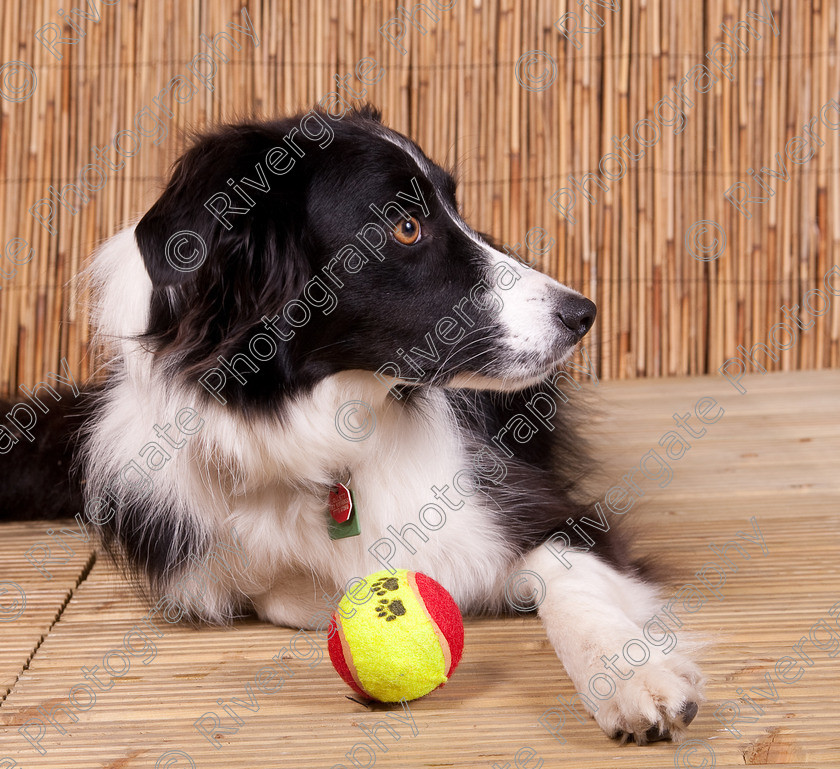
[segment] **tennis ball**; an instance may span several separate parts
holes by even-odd
[[[333,666],[345,682],[360,694],[384,702],[417,699],[440,687],[448,680],[461,658],[464,638],[461,614],[450,594],[438,583],[422,573],[405,570],[382,570],[364,578],[370,589],[370,596],[365,603],[363,588],[354,589],[355,603],[345,593],[330,623],[328,647]]]

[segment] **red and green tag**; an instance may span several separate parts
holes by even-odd
[[[353,493],[348,487],[341,483],[336,483],[331,488],[329,494],[329,513],[328,524],[329,536],[333,540],[360,535],[360,528],[355,501]]]

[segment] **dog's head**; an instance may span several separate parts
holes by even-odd
[[[595,320],[595,305],[588,299],[497,249],[465,223],[458,212],[453,177],[427,158],[416,144],[384,126],[375,110],[361,109],[337,120],[320,111],[278,121],[233,125],[201,138],[179,159],[166,190],[136,227],[136,239],[153,286],[148,335],[162,364],[228,399],[269,401],[343,370],[373,371],[384,384],[399,382],[500,390],[519,389],[540,380],[567,357]]]

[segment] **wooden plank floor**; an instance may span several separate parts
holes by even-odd
[[[169,626],[155,642],[156,656],[143,665],[139,657],[90,705],[81,694],[75,722],[55,711],[66,734],[49,725],[41,741],[42,755],[17,730],[67,701],[69,691],[96,665],[104,686],[103,659],[147,611],[104,558],[75,543],[75,554],[48,579],[23,558],[33,543],[46,540],[44,523],[0,526],[0,581],[14,581],[26,591],[27,607],[17,619],[0,622],[0,732],[0,769],[208,767],[381,767],[538,767],[586,767],[795,766],[840,766],[840,631],[828,611],[840,601],[840,371],[746,376],[747,394],[741,395],[719,377],[606,383],[593,390],[601,411],[593,418],[592,439],[606,464],[592,486],[601,494],[643,456],[673,424],[672,414],[689,412],[702,396],[715,398],[726,412],[672,467],[671,482],[650,492],[625,518],[638,533],[637,552],[655,554],[670,574],[665,596],[696,580],[694,573],[715,556],[708,543],[720,545],[751,529],[750,517],[755,517],[768,549],[746,543],[745,552],[729,551],[738,571],[729,573],[719,595],[691,615],[679,614],[688,629],[709,634],[713,642],[700,653],[709,697],[689,731],[692,742],[680,749],[670,743],[620,747],[606,738],[593,723],[566,719],[562,744],[537,723],[558,695],[570,697],[574,692],[535,617],[467,620],[464,660],[448,687],[408,706],[414,723],[398,709],[367,709],[352,700],[327,660],[287,660],[294,672],[276,694],[258,693],[253,712],[238,705],[241,721],[234,732],[217,732],[217,747],[197,733],[192,722],[213,710],[231,724],[221,705],[246,696],[246,685],[292,637],[293,631],[247,620],[225,629]],[[798,681],[783,684],[773,675],[777,662],[810,630],[823,649],[808,642],[803,648],[812,661]],[[740,693],[763,688],[775,701],[752,694],[758,712],[741,702],[741,715],[755,717],[732,735],[712,715],[722,702],[737,700]],[[380,745],[361,728],[386,718],[401,739],[379,730]],[[0,602],[8,618],[15,596],[8,590]],[[765,674],[776,684],[775,697],[765,683]],[[113,670],[119,673],[119,657],[108,658]]]

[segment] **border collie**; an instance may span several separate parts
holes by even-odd
[[[591,687],[657,610],[657,591],[630,560],[615,531],[591,529],[590,548],[571,547],[566,531],[592,512],[577,490],[586,465],[572,407],[556,386],[558,371],[596,319],[590,300],[494,247],[490,239],[470,228],[458,213],[454,179],[410,140],[384,126],[378,112],[366,106],[338,119],[317,110],[286,119],[229,125],[199,137],[180,159],[162,195],[140,221],[103,245],[89,270],[98,296],[94,320],[98,340],[107,347],[110,375],[83,433],[82,465],[89,518],[100,521],[106,545],[139,573],[153,594],[162,595],[194,576],[206,586],[192,610],[195,619],[219,623],[249,611],[275,624],[310,629],[349,583],[386,566],[421,571],[444,585],[465,614],[506,612],[512,580],[525,581],[552,644],[586,706],[608,736],[639,742],[681,738],[701,699],[701,673],[685,655],[653,648],[648,662],[613,678],[615,691],[593,695]],[[250,565],[237,575],[207,556],[233,532]],[[347,488],[356,500],[351,520],[330,519],[330,503],[348,509]]]

